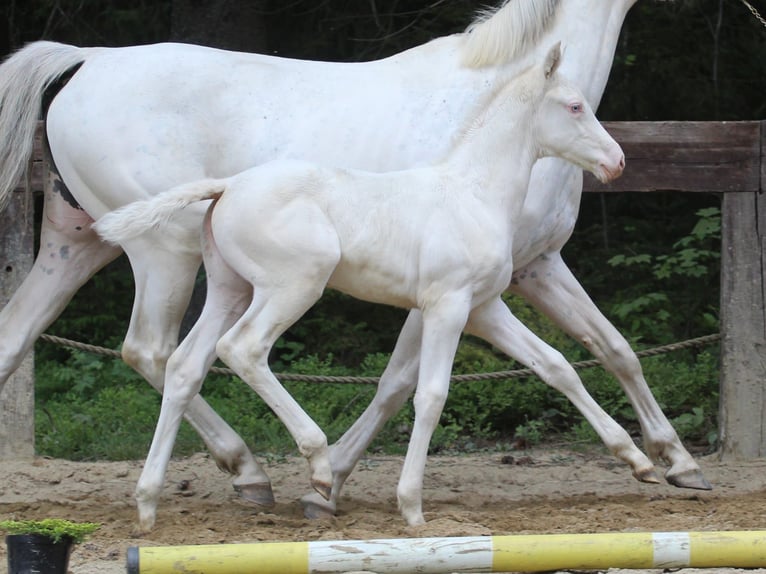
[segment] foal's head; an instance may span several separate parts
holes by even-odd
[[[540,150],[540,157],[549,156],[560,157],[592,173],[602,182],[608,182],[620,176],[624,167],[624,155],[620,147],[598,121],[581,91],[564,80],[557,71],[563,55],[559,43],[550,50],[542,67],[542,98],[537,107],[534,130],[537,144]],[[539,66],[529,72],[540,74]]]

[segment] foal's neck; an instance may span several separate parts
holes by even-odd
[[[539,97],[532,96],[533,92],[521,86],[506,86],[464,132],[447,158],[447,165],[461,177],[470,177],[472,187],[491,201],[496,199],[504,203],[512,196],[525,193],[533,165],[540,155],[540,149],[535,138],[535,117],[537,113]]]

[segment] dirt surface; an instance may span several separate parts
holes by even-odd
[[[136,515],[132,492],[141,469],[141,462],[85,463],[40,458],[29,462],[4,462],[0,467],[0,518],[61,518],[102,523],[102,527],[90,540],[74,549],[69,570],[74,574],[114,574],[125,572],[126,551],[129,546],[210,544],[264,541],[283,541],[521,534],[696,530],[749,530],[766,528],[766,460],[724,464],[715,455],[699,459],[705,475],[716,487],[711,492],[684,491],[667,485],[647,485],[635,481],[626,467],[607,454],[543,450],[454,457],[433,456],[429,459],[424,493],[425,527],[407,528],[396,510],[395,488],[402,462],[400,457],[373,457],[363,460],[348,482],[337,517],[323,522],[304,519],[298,499],[308,491],[307,463],[298,458],[264,461],[273,482],[277,505],[266,513],[238,500],[227,478],[204,453],[172,462],[154,531],[141,539],[130,537]],[[6,570],[6,548],[0,544],[0,573]]]

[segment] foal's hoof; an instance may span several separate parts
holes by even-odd
[[[304,517],[311,520],[325,520],[333,518],[336,513],[336,507],[334,503],[326,500],[314,492],[301,498],[301,503],[304,508]]]
[[[271,485],[270,483],[250,483],[252,484],[233,485],[235,490],[241,498],[256,505],[266,508],[271,508],[276,505]]]
[[[635,478],[641,482],[653,484],[660,484],[661,482],[654,468],[650,468],[639,472],[634,472],[633,475]]]
[[[679,488],[686,488],[700,490],[712,490],[713,486],[707,481],[699,469],[693,469],[674,474],[666,474],[665,477],[668,483]]]
[[[332,489],[332,485],[324,481],[316,480],[311,480],[311,484],[315,491],[320,495],[327,501],[329,501],[331,497]]]

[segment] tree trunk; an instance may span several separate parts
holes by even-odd
[[[6,383],[2,391],[2,402],[0,402],[0,460],[26,459],[34,457],[34,374],[33,353],[30,352],[16,371]],[[33,262],[34,225],[32,219],[32,210],[24,193],[14,192],[6,208],[0,214],[0,308],[4,307],[30,270]]]

